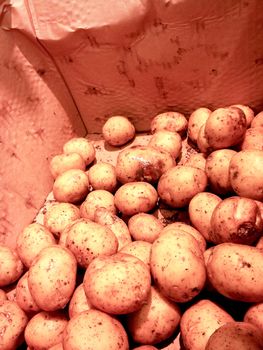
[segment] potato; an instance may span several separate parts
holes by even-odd
[[[155,347],[150,345],[144,345],[140,346],[132,349],[135,350],[159,350]]]
[[[118,181],[123,184],[130,182],[143,181],[152,183],[156,183],[160,177],[164,172],[172,167],[176,164],[174,159],[169,153],[153,147],[147,146],[133,146],[123,150],[118,154],[116,166],[116,173]]]
[[[113,146],[120,146],[125,144],[129,141],[133,139],[135,136],[135,128],[133,124],[126,117],[120,116],[112,116],[107,120],[103,126],[102,130],[102,134],[106,142]]]
[[[198,244],[194,237],[185,231],[181,231],[177,230],[169,230],[168,232],[161,234],[157,240],[152,245],[151,259],[150,262],[152,275],[157,287],[159,288],[162,294],[174,301],[179,303],[189,301],[199,294],[204,286],[206,278],[206,274],[203,256]]]
[[[243,322],[231,322],[222,326],[215,331],[211,336],[204,350],[229,350],[227,349],[236,350],[262,350],[263,346],[263,338],[258,328],[251,324]]]
[[[254,304],[249,307],[244,316],[244,322],[247,322],[252,324],[256,326],[261,332],[263,335],[263,303],[256,303],[258,304]]]
[[[240,104],[237,104],[229,106],[232,107],[236,107],[240,109],[244,112],[246,120],[247,127],[251,127],[250,126],[254,118],[254,111],[248,106]]]
[[[29,289],[28,284],[28,270],[19,280],[16,286],[16,302],[21,309],[28,313],[36,312],[40,311],[40,309],[33,298]]]
[[[127,328],[134,341],[141,344],[156,344],[167,339],[174,334],[180,322],[181,315],[180,308],[161,294],[155,287],[151,287],[151,290],[147,300],[140,310],[128,315],[126,319],[127,323]]]
[[[155,206],[157,202],[158,198],[158,194],[154,187],[150,184],[146,182],[131,182],[123,185],[116,191],[115,196],[115,205],[121,213],[122,212],[124,215],[131,216],[141,212],[148,212],[152,210]]]
[[[197,301],[184,312],[181,319],[180,326],[181,335],[185,350],[204,350],[209,338],[213,333],[217,329],[228,322],[234,321],[232,317],[221,307],[212,301],[207,299],[202,299],[204,300]]]
[[[161,150],[165,151],[171,154],[174,159],[178,158],[181,152],[182,148],[182,142],[180,134],[176,132],[173,132],[165,130],[161,130],[154,133],[149,142],[148,146],[154,147]]]
[[[84,311],[87,311],[91,309],[92,307],[91,303],[89,301],[86,296],[84,289],[83,283],[81,283],[75,290],[70,301],[69,306],[69,310],[68,308],[69,313],[69,317],[71,318],[80,313]]]
[[[188,122],[188,137],[195,143],[197,143],[198,136],[200,129],[206,122],[208,118],[211,113],[211,110],[207,108],[202,107],[197,109],[190,115]]]
[[[241,142],[244,137],[246,130],[247,125],[246,118],[244,112],[240,109],[236,107],[231,107],[229,108],[219,108],[212,112],[208,118],[205,125],[205,135],[209,145],[215,150],[220,149],[227,148],[236,145]]]
[[[32,263],[32,262],[38,253],[44,248],[51,245],[55,244],[55,239],[51,232],[47,228],[42,225],[38,223],[33,223],[27,226],[26,226],[24,230],[19,233],[17,237],[16,248],[19,257],[23,263],[28,269]]]
[[[87,268],[91,261],[97,257],[101,255],[111,255],[116,253],[118,249],[118,242],[116,237],[112,231],[105,226],[96,223],[86,219],[82,219],[84,220],[79,220],[71,225],[70,229],[69,229],[66,241],[66,246],[74,255],[80,267]]]
[[[245,150],[239,152],[232,157],[229,168],[231,185],[234,191],[240,196],[255,199],[263,202],[263,151],[257,150]]]
[[[63,342],[63,350],[81,350],[96,349],[119,350],[129,350],[128,337],[121,323],[116,319],[98,310],[90,310],[77,315],[70,319],[65,330]]]
[[[201,169],[201,170],[205,171],[206,162],[206,158],[204,153],[192,153],[194,154],[190,154],[189,158],[187,160],[184,164],[186,166],[188,166]]]
[[[257,243],[256,247],[261,250],[262,250],[263,253],[263,236],[262,236]]]
[[[83,218],[79,218],[81,219],[78,219],[74,221],[70,224],[69,223],[61,233],[59,239],[58,244],[62,246],[62,247],[66,247],[66,243],[68,234],[72,225],[79,221],[82,222]]]
[[[130,255],[134,256],[144,262],[146,266],[148,266],[150,269],[150,257],[152,244],[148,242],[144,241],[136,240],[138,241],[134,241],[124,246],[120,251],[122,253],[130,254]]]
[[[73,293],[76,282],[77,263],[73,254],[67,249],[57,245],[53,245],[42,250],[37,256],[30,267],[28,275],[28,284],[31,295],[39,307],[44,311],[53,311],[64,308],[69,301]]]
[[[79,137],[75,137],[66,142],[63,147],[63,152],[66,154],[74,153],[78,153],[84,160],[86,164],[87,165],[91,164],[94,161],[96,153],[93,144],[85,138]]]
[[[197,139],[197,145],[201,153],[202,152],[204,154],[208,154],[212,152],[213,150],[213,149],[208,142],[208,139],[205,133],[205,124],[200,127]]]
[[[94,165],[89,169],[88,174],[89,182],[93,189],[94,190],[105,190],[110,192],[114,192],[116,189],[117,185],[116,170],[114,166],[110,164],[102,162]]]
[[[243,140],[241,146],[241,150],[259,150],[263,151],[263,126],[261,127],[255,127],[247,129]]]
[[[255,303],[263,301],[263,282],[262,278],[263,268],[263,253],[255,247],[233,243],[223,243],[214,247],[207,262],[207,275],[212,285],[219,293],[231,299],[246,302],[253,302]]]
[[[130,233],[128,228],[125,222],[116,215],[112,214],[108,210],[103,208],[98,208],[100,209],[96,209],[94,216],[94,221],[99,224],[103,225],[109,228],[115,235],[118,241],[118,250],[119,250],[123,247],[128,244],[132,241]]]
[[[51,159],[50,164],[50,170],[53,177],[55,179],[64,172],[71,169],[79,169],[85,171],[86,167],[85,161],[84,160],[81,156],[81,155],[77,153],[72,153],[66,154],[62,154],[56,155]]]
[[[84,289],[88,299],[95,308],[110,314],[125,314],[136,311],[141,308],[146,301],[150,292],[151,278],[150,272],[147,266],[140,260],[133,256],[119,252],[112,256],[101,256],[93,260],[86,270],[83,281]]]
[[[217,194],[226,194],[232,191],[232,187],[230,182],[229,173],[229,168],[230,162],[232,158],[237,152],[233,150],[229,149],[221,149],[213,152],[208,156],[206,162],[205,171],[209,181],[212,191]]]
[[[4,290],[0,289],[0,306],[6,299],[7,301],[7,297],[6,294]]]
[[[0,350],[16,350],[23,341],[23,333],[28,321],[27,317],[23,310],[14,302],[10,301],[4,301],[0,306]]]
[[[130,218],[128,222],[128,227],[131,235],[134,240],[140,240],[145,241],[151,243],[155,242],[154,241],[159,235],[164,226],[163,225],[160,220],[159,220],[154,216],[150,214],[144,213],[138,213]]]
[[[256,115],[252,121],[251,126],[251,128],[254,127],[252,128],[257,127],[263,127],[263,111],[262,111]]]
[[[190,201],[196,194],[205,190],[207,183],[207,177],[204,171],[200,169],[191,167],[183,166],[177,166],[170,169],[163,174],[160,179],[158,183],[158,193],[163,202],[168,205],[175,208],[180,208],[188,205]]]
[[[180,113],[172,111],[169,111],[156,115],[151,122],[151,132],[154,133],[158,131],[165,130],[173,132],[177,132],[181,135],[182,135],[186,132],[188,124],[188,122],[184,115]]]
[[[63,346],[62,342],[59,343],[49,348],[48,350],[64,350],[63,347]]]
[[[2,245],[0,245],[0,267],[1,265],[0,272],[0,288],[3,287],[7,286],[19,279],[23,272],[23,265],[16,252],[10,248],[6,246]]]
[[[99,208],[104,208],[108,210],[110,212],[115,215],[116,213],[116,208],[114,202],[114,198],[113,194],[108,191],[104,190],[95,190],[91,192],[90,192],[83,203],[82,203],[80,207],[80,211],[81,217],[86,218],[92,220],[94,220],[95,211]]]
[[[263,229],[263,222],[259,208],[255,201],[247,198],[243,198],[238,196],[229,197],[220,202],[215,208],[212,215],[210,223],[211,223],[211,231],[210,240],[216,244],[226,242],[245,244],[251,245],[261,236]]]
[[[42,311],[33,316],[28,323],[25,329],[25,339],[28,346],[33,349],[36,350],[48,349],[53,346],[57,344],[62,342],[63,338],[63,334],[64,330],[67,325],[68,321],[65,313],[61,311],[54,312],[50,312]]]

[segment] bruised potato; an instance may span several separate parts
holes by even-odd
[[[69,317],[71,318],[76,315],[84,311],[87,311],[91,309],[92,307],[91,303],[88,300],[85,293],[83,283],[81,283],[75,290],[70,301],[69,306],[68,313],[69,311]]]
[[[188,124],[188,122],[184,115],[178,112],[171,111],[167,112],[166,112],[156,115],[151,122],[151,132],[154,133],[163,130],[174,132],[176,132],[182,135],[186,132]]]
[[[86,164],[84,160],[81,156],[81,155],[77,153],[72,153],[66,154],[62,154],[56,155],[51,159],[50,164],[50,170],[52,175],[54,179],[59,175],[60,175],[64,172],[71,169],[79,169],[85,171],[86,167]]]
[[[107,120],[103,126],[102,130],[102,134],[104,138],[104,140],[113,146],[120,146],[125,144],[129,141],[133,139],[135,135],[135,129],[134,125],[130,122],[128,118],[121,116],[112,116]]]
[[[92,143],[85,138],[79,137],[75,137],[66,142],[63,147],[63,152],[66,154],[74,153],[78,153],[84,160],[86,165],[90,164],[94,161],[95,157],[95,149]]]
[[[211,113],[211,110],[207,108],[202,107],[197,109],[190,115],[188,122],[188,137],[195,143],[197,143],[198,136],[200,129],[206,122],[208,118]]]
[[[80,213],[81,217],[86,218],[92,220],[94,220],[95,212],[98,208],[104,208],[108,210],[110,212],[115,215],[116,213],[116,208],[114,202],[114,198],[113,194],[108,191],[104,190],[94,190],[88,194],[84,202],[81,204],[80,209]]]
[[[130,218],[128,222],[128,226],[130,233],[134,240],[140,240],[145,241],[151,243],[153,243],[155,239],[159,236],[160,233],[163,228],[163,225],[160,220],[159,220],[154,216],[150,214],[146,213],[138,213]]]
[[[105,190],[110,192],[114,192],[117,186],[116,170],[114,166],[110,164],[102,162],[94,165],[89,169],[88,174],[89,182],[93,189],[94,190]]]
[[[175,160],[180,155],[182,148],[182,142],[181,137],[178,132],[173,132],[165,130],[162,130],[155,132],[153,136],[152,136],[148,145],[167,152],[171,154]]]
[[[144,241],[136,240],[138,241],[134,241],[124,246],[120,251],[122,253],[130,254],[130,255],[134,256],[144,262],[146,266],[148,266],[150,269],[150,260],[151,250],[152,244],[148,242]]]
[[[7,286],[18,280],[21,275],[22,275],[23,271],[23,265],[18,255],[15,251],[8,247],[3,245],[0,245],[0,267],[1,265],[0,272],[0,288]]]

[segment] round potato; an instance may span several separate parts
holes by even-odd
[[[236,107],[240,109],[244,112],[246,120],[247,126],[247,128],[250,127],[251,124],[254,118],[254,111],[248,106],[240,104],[236,104],[234,105],[229,106],[232,107]]]
[[[178,158],[181,152],[182,148],[182,142],[180,134],[176,132],[173,132],[165,130],[162,130],[155,132],[153,136],[151,138],[148,145],[167,152],[171,154],[174,159]]]
[[[252,121],[251,126],[252,127],[263,127],[263,111],[262,111],[256,115]]]
[[[19,280],[16,286],[16,302],[22,310],[23,310],[28,313],[36,312],[40,311],[40,309],[33,298],[29,289],[28,284],[28,270]]]
[[[206,163],[206,158],[204,153],[192,153],[184,164],[186,166],[188,166],[201,169],[201,170],[205,171]]]
[[[197,145],[199,150],[204,154],[208,154],[212,152],[213,150],[213,149],[208,142],[208,139],[205,132],[205,124],[200,127],[197,139]]]
[[[101,256],[92,261],[86,270],[83,282],[84,286],[84,289],[88,299],[95,308],[110,314],[126,314],[136,311],[141,308],[146,301],[150,292],[151,278],[150,272],[147,266],[142,261],[135,257],[130,255],[118,252],[118,253],[112,256]]]
[[[188,122],[188,137],[195,143],[197,143],[198,136],[200,129],[206,122],[211,113],[211,110],[207,108],[202,107],[197,109],[190,115]]]
[[[66,142],[63,147],[63,152],[66,154],[74,153],[78,153],[84,160],[86,165],[90,164],[94,161],[96,153],[93,144],[85,138],[79,137],[75,137]]]
[[[52,245],[56,243],[54,236],[52,234],[47,228],[40,224],[36,223],[33,223],[29,225],[22,231],[17,235],[16,249],[20,259],[26,267],[29,267],[36,256],[42,249],[48,246]]]
[[[124,215],[131,216],[141,212],[148,212],[152,210],[156,205],[158,198],[157,192],[154,187],[150,184],[146,182],[131,182],[123,185],[116,191],[115,196],[115,204],[119,211],[123,213]]]
[[[151,122],[151,132],[154,133],[158,131],[164,130],[178,133],[181,135],[185,134],[186,131],[188,126],[188,122],[184,115],[178,112],[171,111],[167,112],[166,112],[156,115]]]
[[[0,287],[4,287],[9,285],[18,280],[21,275],[22,275],[23,271],[23,265],[16,252],[10,248],[6,246],[2,245],[0,245],[0,267],[1,265],[0,272]]]
[[[35,259],[30,267],[28,277],[28,284],[31,295],[40,308],[45,311],[55,311],[64,308],[69,301],[73,293],[76,282],[77,263],[73,254],[67,249],[58,245],[53,245],[42,250]]]
[[[83,171],[79,169],[71,169],[66,171],[57,177],[53,185],[53,190],[54,198],[59,202],[64,202],[75,203],[80,201],[84,199],[87,195],[89,191],[89,186],[88,175]]]
[[[134,341],[141,344],[156,344],[169,338],[176,330],[180,323],[181,313],[179,307],[161,294],[155,287],[151,287],[150,293],[146,302],[141,309],[131,314],[127,315],[127,327]]]
[[[180,208],[185,206],[189,204],[190,200],[198,193],[204,191],[207,185],[207,177],[204,171],[200,169],[191,167],[183,166],[177,166],[170,169],[163,174],[160,179],[158,183],[158,193],[163,202],[168,205],[175,208]]]
[[[144,262],[146,266],[148,266],[150,269],[150,260],[151,250],[152,244],[148,242],[144,241],[142,241],[136,240],[138,241],[134,241],[124,246],[120,251],[122,253],[130,254],[130,255],[134,256]]]
[[[69,306],[69,317],[71,318],[80,313],[86,311],[90,310],[92,307],[91,303],[89,301],[86,296],[84,289],[83,283],[81,283],[75,290],[70,301]]]
[[[241,146],[241,150],[259,150],[263,151],[263,126],[261,127],[255,127],[247,129],[243,140]]]
[[[103,126],[102,131],[103,136],[105,141],[111,145],[114,146],[120,146],[125,144],[129,141],[133,139],[135,136],[135,129],[134,125],[130,122],[128,118],[121,116],[111,116],[106,122]]]
[[[240,196],[255,199],[263,202],[263,151],[257,150],[245,150],[239,152],[232,157],[229,168],[230,180],[231,185],[234,191]]]
[[[114,192],[116,189],[117,185],[116,170],[114,166],[110,164],[102,162],[94,165],[89,169],[88,174],[89,182],[93,189],[94,190],[105,190],[110,192]]]
[[[263,303],[256,303],[258,304],[254,304],[249,307],[244,316],[244,322],[247,322],[255,325],[262,333],[263,335]]]
[[[147,213],[138,213],[130,218],[128,222],[128,227],[131,235],[134,240],[139,240],[146,241],[150,243],[153,243],[154,241],[159,235],[164,226],[163,226],[162,222],[152,215]]]
[[[63,350],[83,350],[92,349],[123,350],[129,350],[129,346],[127,334],[122,325],[118,320],[103,312],[91,309],[91,310],[79,314],[70,319],[66,327],[63,340]]]
[[[85,171],[86,167],[85,161],[84,160],[81,156],[81,155],[77,153],[72,153],[66,154],[62,154],[56,155],[51,159],[50,164],[50,170],[53,177],[55,179],[64,172],[71,169],[79,169]]]

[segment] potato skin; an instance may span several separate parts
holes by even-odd
[[[240,150],[250,150],[248,149],[255,150],[259,150],[263,151],[263,127],[255,127],[251,128],[248,128],[246,132],[240,148],[242,149]]]
[[[155,242],[154,241],[159,235],[164,226],[163,225],[160,220],[159,220],[154,216],[150,214],[146,213],[138,213],[130,218],[128,222],[128,226],[130,233],[134,240],[140,240],[145,241],[151,243]]]
[[[85,293],[83,283],[81,283],[75,290],[70,301],[69,306],[69,317],[71,318],[80,313],[84,311],[87,311],[91,309],[92,307],[91,303],[88,300]]]
[[[190,116],[188,122],[188,137],[195,143],[197,143],[198,134],[201,127],[201,126],[205,124],[208,118],[211,113],[211,110],[207,108],[203,107],[196,109]]]
[[[194,153],[190,155],[190,156],[184,164],[186,166],[188,166],[201,169],[201,170],[205,171],[206,163],[206,157],[204,153]]]
[[[88,194],[84,202],[81,204],[80,209],[80,213],[81,217],[86,218],[92,220],[94,220],[95,211],[99,208],[105,208],[113,214],[115,215],[116,213],[116,208],[114,204],[114,198],[113,194],[108,191],[104,190],[94,190]]]
[[[170,111],[156,115],[151,122],[151,132],[154,133],[161,130],[165,130],[173,132],[177,132],[181,135],[182,135],[186,132],[188,124],[188,122],[184,115],[178,112]]]
[[[174,159],[178,158],[181,152],[182,148],[182,141],[181,137],[178,132],[174,132],[163,130],[161,130],[154,133],[149,142],[148,146],[154,147],[158,149],[162,150],[171,154]]]
[[[208,144],[208,139],[205,132],[205,126],[206,126],[205,124],[200,127],[197,139],[197,145],[201,153],[202,152],[204,154],[208,154],[212,152],[213,150],[213,149],[209,143]]]
[[[248,106],[240,104],[237,104],[229,106],[232,107],[236,107],[240,109],[244,112],[246,120],[247,127],[251,127],[250,126],[254,118],[254,111]]]
[[[222,243],[214,247],[208,259],[207,266],[207,275],[213,287],[221,294],[231,299],[246,302],[263,302],[263,282],[262,278],[263,266],[263,253],[255,247],[232,243]]]
[[[86,167],[86,165],[84,159],[77,153],[71,153],[69,154],[62,154],[56,155],[51,159],[50,164],[50,170],[52,175],[54,179],[61,174],[66,171],[70,169],[79,169],[85,171]]]
[[[244,316],[244,317],[243,321],[246,322],[250,323],[256,326],[262,333],[263,335],[263,303],[256,303],[258,304],[254,304],[249,307]]]
[[[110,192],[114,192],[117,186],[116,170],[114,166],[110,164],[102,162],[94,165],[89,169],[88,174],[89,182],[93,189],[94,190],[105,190]]]
[[[28,270],[19,280],[16,286],[16,302],[21,309],[28,313],[36,312],[40,311],[40,309],[33,298],[29,289],[28,284]]]
[[[120,146],[125,144],[129,141],[133,139],[135,135],[135,129],[134,125],[130,122],[128,118],[121,116],[112,116],[107,120],[103,126],[102,131],[103,136],[106,142],[113,146]]]
[[[65,154],[74,153],[78,153],[84,160],[86,164],[87,165],[91,164],[95,158],[96,153],[93,144],[85,138],[79,137],[75,137],[66,142],[63,147],[63,151]]]
[[[140,346],[132,349],[135,350],[158,350],[157,348],[151,345],[144,345]]]
[[[138,241],[134,241],[124,246],[120,251],[122,253],[130,254],[130,255],[134,256],[144,262],[146,266],[150,269],[150,260],[151,250],[152,244],[148,242],[144,241],[136,240]]]
[[[263,127],[263,111],[262,111],[256,115],[252,121],[251,126],[251,128],[254,127],[252,128],[257,127]]]
[[[6,299],[7,301],[7,296],[4,290],[0,289],[0,306]]]
[[[6,246],[2,245],[0,245],[0,267],[1,265],[0,274],[0,288],[3,287],[7,286],[19,279],[23,272],[23,265],[17,253],[13,250]]]

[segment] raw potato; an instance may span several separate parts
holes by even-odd
[[[232,107],[237,107],[239,108],[244,112],[246,120],[247,126],[247,127],[251,127],[250,126],[254,118],[254,111],[248,106],[240,104],[236,104],[234,105],[229,106]]]
[[[63,347],[62,341],[61,343],[59,343],[49,348],[48,350],[64,350]],[[30,350],[29,348],[28,350]]]
[[[222,326],[215,331],[211,336],[206,346],[205,350],[229,350],[227,349],[236,350],[262,350],[263,346],[263,337],[258,328],[251,324],[243,322],[231,322]]]
[[[69,301],[74,291],[76,281],[77,263],[75,257],[69,250],[58,245],[53,245],[42,250],[38,255],[29,269],[28,280],[29,289],[33,298],[41,309],[45,311],[53,311],[63,309]]]
[[[247,322],[252,324],[256,326],[261,332],[263,335],[263,303],[259,303],[257,304],[251,305],[246,312],[244,316],[244,322]]]
[[[65,154],[72,153],[78,153],[84,160],[86,164],[87,165],[91,164],[94,160],[95,158],[95,149],[92,143],[85,138],[78,137],[70,139],[68,142],[65,143],[63,147],[63,151]]]
[[[158,238],[159,235],[164,226],[163,225],[160,220],[159,220],[154,216],[150,214],[144,213],[138,213],[130,218],[128,222],[128,227],[131,235],[134,240],[140,240],[145,241],[151,243],[153,243],[156,238]]]
[[[251,126],[251,128],[254,127],[252,128],[257,127],[263,127],[263,111],[259,112],[261,113],[258,113],[252,121]]]
[[[141,241],[137,240],[139,241],[134,241],[130,243],[123,247],[120,251],[122,253],[130,254],[130,255],[134,256],[144,262],[146,266],[150,269],[150,260],[151,250],[152,244],[148,242],[144,241]]]
[[[206,163],[206,158],[204,153],[193,153],[192,155],[191,153],[188,159],[184,164],[186,166],[188,166],[201,169],[201,170],[205,171]]]
[[[28,346],[33,349],[36,350],[51,349],[49,348],[53,346],[62,342],[63,338],[63,334],[64,330],[67,325],[68,321],[65,313],[60,311],[54,312],[48,312],[42,311],[33,316],[28,323],[25,330],[25,339]]]
[[[202,152],[204,154],[208,154],[212,152],[213,150],[213,149],[208,142],[208,139],[205,133],[205,124],[200,127],[197,139],[197,145],[201,153]]]
[[[243,198],[238,196],[229,197],[221,201],[214,209],[211,219],[211,231],[210,240],[215,244],[227,242],[237,243],[250,245],[257,241],[257,239],[261,236],[263,229],[263,222],[259,208],[255,201],[247,198]]]
[[[16,286],[16,301],[18,305],[23,310],[28,313],[36,312],[40,311],[40,309],[33,298],[29,289],[28,284],[28,270],[19,280]]]
[[[63,202],[76,203],[84,199],[87,195],[89,191],[89,186],[88,175],[84,171],[77,169],[72,169],[66,171],[57,177],[53,185],[53,190],[54,198],[59,202]]]
[[[121,323],[116,319],[100,311],[91,309],[91,310],[84,312],[73,317],[69,321],[65,330],[63,342],[63,350],[86,350],[90,349],[125,350],[129,350],[128,337]]]
[[[84,159],[78,153],[74,153],[64,154],[65,153],[54,156],[51,160],[50,163],[50,170],[52,175],[55,180],[59,174],[60,175],[64,172],[71,169],[79,169],[85,171],[86,167],[86,165]]]
[[[220,194],[226,194],[232,191],[232,187],[230,182],[229,173],[229,168],[230,162],[232,158],[237,152],[233,150],[229,149],[220,149],[222,150],[217,150],[213,152],[207,157],[205,171],[207,175],[213,193]]]
[[[204,191],[207,185],[207,177],[204,171],[200,169],[191,167],[183,166],[177,166],[170,169],[163,174],[160,179],[158,183],[158,193],[163,202],[168,205],[175,208],[180,208],[185,206],[189,204],[190,200],[198,193]]]
[[[185,134],[186,130],[187,130],[188,122],[184,115],[180,113],[172,111],[168,112],[166,112],[159,114],[152,119],[151,124],[151,132],[154,133],[158,131],[165,130],[173,132],[177,132],[181,135]]]
[[[232,157],[229,168],[231,185],[234,191],[240,196],[258,200],[263,202],[263,151],[257,150],[245,150],[239,152]]]
[[[228,322],[234,321],[232,317],[222,308],[218,305],[210,300],[206,299],[202,299],[204,300],[197,301],[184,312],[181,319],[180,326],[181,335],[185,350],[204,350],[209,339],[209,338],[214,332],[217,329]]]
[[[258,248],[234,243],[223,243],[214,247],[209,257],[207,264],[207,275],[213,287],[221,294],[231,299],[239,301],[256,303],[263,301],[263,282],[262,278],[263,268],[263,253]]]
[[[86,295],[89,300],[94,307],[109,314],[126,314],[136,311],[141,308],[146,301],[150,292],[151,278],[150,272],[147,266],[140,260],[133,256],[119,252],[112,256],[101,256],[92,261],[92,262],[86,270],[83,282]]]
[[[116,208],[114,202],[114,197],[112,193],[108,191],[104,190],[95,190],[91,192],[90,192],[83,203],[82,203],[80,207],[80,211],[81,217],[86,218],[92,220],[94,220],[95,212],[98,208],[104,208],[106,209],[114,215],[116,214]]]
[[[0,306],[6,299],[7,301],[7,296],[4,290],[0,289]]]
[[[198,136],[200,129],[206,122],[208,118],[211,113],[211,110],[207,108],[202,107],[197,109],[190,115],[188,122],[188,137],[195,143],[197,143]]]
[[[255,127],[247,129],[243,141],[241,145],[241,150],[259,150],[263,151],[263,126],[261,127]]]
[[[88,174],[89,182],[93,189],[94,190],[105,190],[110,192],[114,192],[116,189],[117,185],[116,170],[114,166],[110,164],[102,162],[94,165],[89,169]]]
[[[130,182],[143,181],[152,183],[156,183],[162,174],[167,170],[171,168],[176,164],[174,159],[169,153],[153,147],[147,146],[133,146],[123,150],[118,154],[116,166],[116,173],[118,181],[123,184]]]
[[[262,250],[263,253],[263,236],[262,236],[257,243],[256,247],[261,250]]]
[[[48,229],[42,225],[38,223],[33,223],[29,225],[20,233],[19,233],[17,237],[16,248],[18,254],[21,260],[26,267],[29,268],[37,254],[44,248],[53,244],[56,242],[54,237]]]
[[[23,333],[28,321],[28,319],[25,313],[15,302],[6,300],[0,306],[0,350],[13,350],[18,349],[19,345],[23,342]]]
[[[133,139],[135,135],[135,128],[133,124],[126,118],[122,116],[114,116],[109,118],[103,126],[102,131],[103,136],[106,142],[113,146],[121,146],[125,144],[129,141]]]
[[[0,244],[0,288],[3,287],[7,286],[12,283],[18,280],[21,275],[22,275],[23,271],[23,265],[16,252],[8,247]]]
[[[158,198],[157,192],[154,187],[150,184],[146,182],[131,182],[123,185],[116,191],[115,196],[115,204],[119,211],[123,213],[124,215],[131,216],[141,212],[148,212],[152,210],[156,205]]]
[[[149,146],[165,151],[171,154],[174,159],[178,158],[181,152],[182,148],[182,142],[180,134],[176,132],[173,132],[165,130],[161,130],[156,132],[155,132],[153,136],[152,136],[148,145]]]
[[[230,108],[219,108],[212,112],[206,122],[205,127],[205,135],[207,139],[208,143],[214,150],[219,149],[227,148],[236,145],[241,142],[245,134],[247,125],[246,118],[244,112],[240,109],[236,107],[232,107]]]
[[[150,345],[144,345],[140,346],[132,349],[135,350],[159,350],[155,347]]]
[[[167,339],[174,334],[180,322],[181,314],[179,307],[161,294],[155,287],[151,287],[150,293],[146,302],[141,309],[131,314],[127,315],[127,327],[134,341],[141,344],[156,344]]]
[[[86,311],[90,310],[92,307],[91,303],[88,300],[85,293],[83,283],[81,283],[75,290],[70,301],[69,306],[68,313],[69,311],[69,317],[71,318],[80,313]]]

